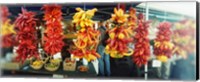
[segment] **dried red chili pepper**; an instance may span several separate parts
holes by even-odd
[[[158,27],[157,27],[159,31],[158,30],[157,36],[154,42],[155,43],[154,46],[154,52],[152,52],[156,55],[158,59],[164,62],[168,60],[167,59],[171,57],[172,53],[173,45],[170,41],[171,39],[171,35],[172,33],[170,29],[171,27],[171,23],[169,22],[164,22],[160,23]],[[164,60],[163,58],[164,56]]]
[[[37,19],[35,17],[35,13],[30,11],[28,11],[23,8],[22,9],[22,13],[20,14],[19,15],[15,21],[16,28],[18,31],[16,37],[16,38],[19,42],[18,48],[17,51],[18,56],[16,57],[16,61],[19,62],[23,63],[26,59],[30,57],[34,57],[38,58],[39,56],[37,46],[37,42],[38,44],[37,40],[36,25],[36,21]]]
[[[44,33],[45,33],[45,34],[44,38],[43,38],[45,42],[44,47],[45,52],[51,55],[53,55],[61,51],[62,47],[64,46],[64,42],[62,41],[64,37],[63,38],[62,29],[61,21],[62,19],[62,15],[61,6],[57,5],[44,5],[42,8],[43,11],[44,9],[44,16],[43,20],[46,21],[46,29]]]
[[[14,42],[13,44],[13,38],[14,40],[13,34],[6,34],[8,35],[4,35],[2,38],[2,44],[3,42],[2,46],[3,48],[7,48],[13,46]]]
[[[140,13],[138,17],[139,21],[138,19],[138,27],[136,29],[136,35],[134,36],[135,44],[135,50],[132,56],[133,57],[133,61],[135,62],[138,67],[140,67],[145,64],[147,64],[149,56],[150,56],[150,46],[148,36],[149,21],[147,21],[145,22],[143,17],[144,17],[142,13]]]

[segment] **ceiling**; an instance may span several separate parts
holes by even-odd
[[[147,2],[148,5],[150,9],[153,9],[158,10],[164,12],[176,13],[176,14],[188,16],[194,18],[196,18],[196,2],[194,1],[189,2],[189,1],[187,2]],[[137,6],[144,7],[146,6],[146,3],[142,3]]]
[[[95,13],[95,17],[94,15],[93,20],[106,20],[110,18],[111,14],[112,13],[113,13],[114,6],[115,7],[117,7],[118,3],[78,3],[72,4],[73,3],[69,4],[60,4],[58,5],[62,5],[62,9],[63,15],[64,20],[72,19],[72,17],[76,12],[75,8],[78,7],[80,7],[84,9],[89,9],[96,8],[99,10]],[[41,7],[44,5],[42,4],[25,4],[27,5],[22,4],[19,4],[15,5],[7,5],[11,14],[13,14],[9,17],[12,19],[16,19],[16,17],[17,17],[20,12],[21,14],[21,8],[23,7],[28,10],[31,11],[36,12],[37,14],[36,18],[37,17],[41,19],[43,16],[43,10],[42,12]],[[137,6],[140,3],[133,2],[135,3],[130,4],[132,3],[124,3],[126,4],[126,8],[128,11],[128,8],[132,6],[133,7]]]
[[[143,2],[144,3],[138,2],[134,2],[130,3],[130,2],[128,3],[120,3],[121,4],[125,4],[126,6],[126,10],[130,9],[129,8],[129,7],[133,7],[137,9],[137,12],[141,12],[145,13],[145,11],[146,3],[148,3],[149,8],[149,12],[150,18],[158,17],[159,19],[159,20],[163,21],[165,18],[166,16],[166,20],[171,21],[176,21],[181,20],[181,17],[191,17],[195,18],[196,14],[196,7],[195,2]],[[62,5],[62,9],[63,15],[64,20],[67,20],[72,19],[73,16],[76,12],[75,8],[78,7],[80,7],[87,10],[88,9],[97,8],[98,10],[93,18],[93,20],[106,20],[110,18],[114,8],[115,6],[116,8],[119,3],[103,3],[103,2],[101,3],[66,3],[60,4],[58,5]],[[9,17],[14,21],[18,15],[20,12],[21,14],[21,8],[23,7],[26,9],[37,13],[37,18],[42,19],[43,17],[43,12],[41,9],[41,7],[45,4],[17,4],[13,5],[9,4],[11,5],[7,5],[12,15]]]

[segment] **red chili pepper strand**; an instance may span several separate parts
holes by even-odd
[[[8,16],[10,15],[9,10],[7,6],[1,6],[1,19],[3,23],[8,20]]]
[[[61,40],[63,40],[62,27],[61,23],[62,17],[62,15],[61,6],[55,5],[44,5],[42,8],[43,11],[44,9],[44,19],[42,20],[46,21],[46,29],[44,33],[45,33],[45,34],[44,38],[43,38],[45,42],[44,47],[45,52],[51,55],[53,55],[61,51],[62,47],[64,46],[64,42]]]
[[[189,25],[188,27],[180,29],[177,29],[173,31],[173,33],[178,35],[178,37],[176,35],[175,39],[177,37],[178,38],[184,38],[188,36],[193,38],[195,35],[195,28],[191,28]],[[177,42],[173,41],[175,42],[173,42],[175,46],[181,48],[180,50],[183,50],[189,53],[193,53],[194,52],[194,48],[195,48],[193,43],[193,45],[189,44],[192,42],[187,43]],[[185,22],[186,24],[188,20],[185,20],[178,23],[185,25]],[[175,53],[180,54],[178,51],[175,51]],[[194,21],[193,22],[194,24]]]
[[[13,34],[5,34],[7,35],[3,35],[2,38],[2,47],[5,48],[12,47],[14,44],[13,37],[14,39]],[[7,6],[1,6],[1,16],[2,24],[9,20],[8,17],[10,15],[9,10]]]
[[[140,67],[145,64],[147,64],[149,56],[150,56],[150,46],[148,36],[148,30],[149,26],[148,23],[150,22],[144,22],[143,19],[144,21],[143,16],[144,15],[140,13],[138,17],[139,21],[138,26],[136,29],[136,33],[137,32],[135,36],[134,35],[135,45],[135,50],[132,56],[133,57],[133,61],[135,62],[138,67]]]
[[[172,33],[170,29],[171,27],[171,23],[167,22],[162,22],[162,24],[161,22],[157,28],[159,29],[159,30],[157,34],[157,36],[155,40],[156,41],[161,42],[161,43],[165,41],[165,42],[169,42],[171,38],[171,35]],[[154,53],[156,56],[163,55],[168,56],[166,57],[170,58],[172,54],[172,50],[171,49],[161,48],[162,47],[155,48],[154,46]]]
[[[20,14],[19,15],[15,21],[16,28],[18,31],[16,37],[16,38],[19,42],[18,48],[17,51],[18,56],[16,57],[16,61],[19,62],[25,63],[23,62],[29,57],[33,57],[33,56],[37,58],[39,57],[38,54],[39,56],[37,46],[38,41],[37,43],[36,27],[36,19],[34,18],[35,14],[36,13],[32,12],[26,10],[22,8],[22,13]]]

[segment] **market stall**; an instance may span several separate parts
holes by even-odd
[[[185,12],[178,9],[183,6],[174,4],[153,2],[134,2],[130,3],[104,3],[98,4],[94,3],[60,4],[39,4],[33,5],[29,4],[7,5],[1,6],[1,14],[3,18],[1,21],[2,27],[1,37],[3,37],[1,49],[2,53],[1,64],[3,75],[23,75],[24,73],[30,76],[34,74],[55,77],[99,77],[103,76],[114,77],[126,77],[144,79],[170,79],[170,65],[172,68],[174,62],[179,59],[187,59],[188,57],[196,55],[195,47],[196,41],[194,37],[195,35],[196,25],[194,20],[195,16],[193,13],[183,13]],[[167,9],[170,5],[178,7],[175,9]],[[195,4],[191,2],[189,5]]]

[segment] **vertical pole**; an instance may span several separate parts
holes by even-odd
[[[149,20],[149,11],[148,2],[145,3],[146,8],[145,15],[145,19],[146,21]],[[147,74],[148,70],[148,62],[145,66],[145,80],[147,80],[148,76],[148,72]]]
[[[86,6],[84,2],[84,12],[86,10]]]

